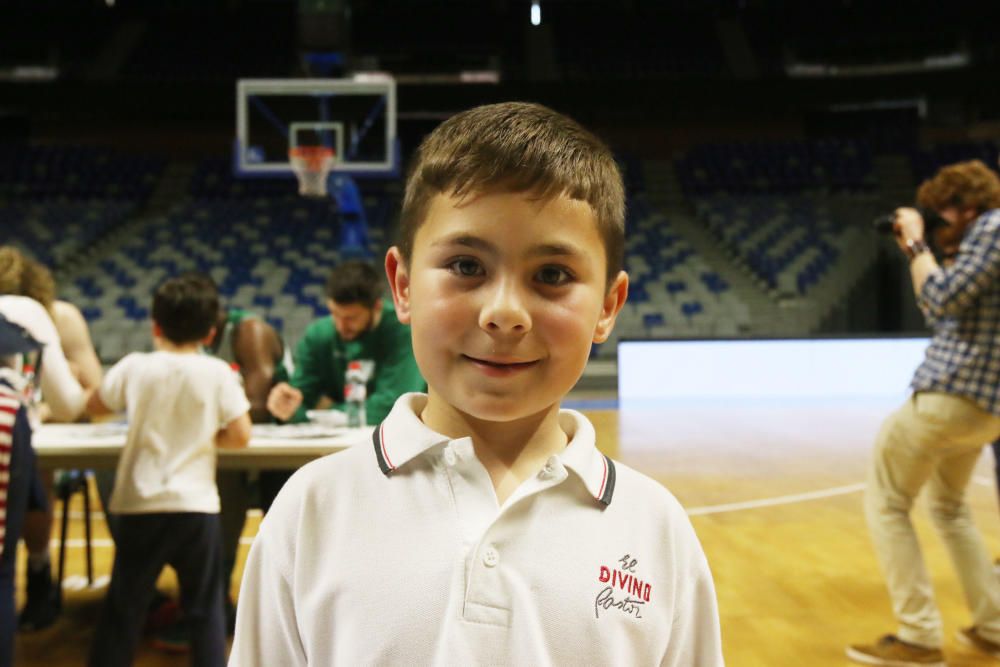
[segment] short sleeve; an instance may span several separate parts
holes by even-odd
[[[138,358],[137,353],[130,353],[123,358],[109,370],[101,384],[99,395],[101,400],[107,408],[113,412],[123,412],[126,408],[126,401],[127,379]]]
[[[239,380],[239,373],[230,368],[223,363],[218,362],[221,376],[219,399],[219,407],[220,429],[250,410],[250,403]]]

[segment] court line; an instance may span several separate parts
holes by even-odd
[[[764,499],[691,508],[686,510],[688,516],[696,516],[707,515],[788,504],[848,494],[861,491],[866,487],[863,482],[854,484],[798,494],[794,494]],[[975,476],[974,482],[983,486],[993,487],[998,483],[993,477]]]
[[[748,501],[689,508],[685,512],[690,516],[698,516],[724,513],[757,508],[789,504],[849,494],[861,491],[866,487],[864,483],[852,484],[809,492]]]

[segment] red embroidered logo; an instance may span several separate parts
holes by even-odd
[[[617,609],[626,614],[641,620],[641,607],[650,602],[651,594],[651,584],[644,581],[637,576],[636,569],[639,559],[633,558],[630,554],[626,554],[621,558],[617,560],[616,567],[600,566],[598,579],[600,583],[608,584],[598,594],[595,600],[595,617],[599,618],[601,609]]]

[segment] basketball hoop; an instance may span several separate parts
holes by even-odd
[[[289,160],[299,182],[299,194],[304,196],[317,197],[325,197],[327,193],[327,181],[328,175],[335,162],[335,152],[332,148],[324,146],[297,146],[289,149]]]

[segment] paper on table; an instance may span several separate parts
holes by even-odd
[[[52,426],[56,428],[62,437],[90,439],[123,436],[127,433],[128,427],[127,423],[123,422],[110,422],[105,422],[86,424],[46,424],[45,426],[51,430]]]
[[[348,422],[347,413],[334,409],[326,409],[324,410],[307,410],[306,415],[310,422],[314,424],[330,427],[346,427]]]
[[[285,439],[302,439],[330,437],[344,433],[347,429],[340,427],[332,427],[319,424],[307,423],[299,424],[258,424],[252,426],[251,437],[256,438]]]

